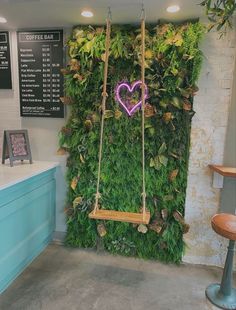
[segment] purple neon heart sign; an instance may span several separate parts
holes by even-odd
[[[134,104],[131,103],[130,100],[124,99],[121,96],[121,92],[124,91],[130,93],[131,97],[133,93],[141,89],[142,83],[140,80],[135,82],[131,85],[129,83],[123,82],[117,85],[115,93],[116,93],[116,98],[119,103],[129,116],[131,116],[141,107],[142,103],[141,97],[138,102]],[[147,98],[148,92],[147,86],[145,83],[145,99]]]

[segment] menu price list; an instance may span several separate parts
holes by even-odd
[[[64,118],[64,106],[60,100],[63,95],[63,77],[60,71],[63,66],[63,30],[52,30],[48,31],[44,30],[40,31],[22,32],[18,32],[18,49],[19,71],[20,95],[21,116],[30,117],[41,117]]]
[[[10,54],[9,35],[9,33],[7,32],[0,32],[0,89],[12,89],[12,82],[11,71]]]

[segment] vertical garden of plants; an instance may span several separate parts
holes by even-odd
[[[78,26],[74,28],[67,44],[69,56],[68,65],[62,70],[65,80],[65,97],[60,99],[69,106],[69,119],[60,132],[60,152],[68,152],[67,165],[68,194],[66,210],[67,218],[67,232],[66,243],[71,246],[80,247],[101,247],[110,252],[120,254],[177,263],[181,261],[184,248],[183,235],[189,228],[184,219],[184,211],[190,141],[191,120],[193,115],[193,98],[197,90],[196,82],[201,68],[202,54],[199,48],[199,42],[204,32],[204,27],[199,23],[190,23],[182,25],[165,24],[157,26],[149,25],[146,30],[145,79],[148,89],[145,111],[145,143],[147,207],[151,213],[150,225],[137,225],[119,222],[92,220],[87,217],[94,205],[96,189],[101,111],[103,74],[105,55],[105,27]],[[141,78],[141,36],[139,27],[113,25],[112,29],[108,76],[108,94],[105,121],[100,193],[101,191],[100,208],[132,212],[140,212],[142,208],[142,163],[141,140],[141,111],[138,111],[130,118],[116,101],[115,90],[118,83],[125,81],[131,84]],[[139,91],[134,94],[128,94],[131,104],[135,104],[139,99]]]

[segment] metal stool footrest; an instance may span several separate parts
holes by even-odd
[[[212,304],[223,309],[227,309],[234,310],[236,309],[236,291],[233,287],[231,290],[231,294],[227,296],[228,295],[223,295],[220,291],[220,284],[212,284],[208,286],[205,293],[206,293],[206,296]]]
[[[224,268],[221,284],[212,284],[208,286],[205,292],[206,296],[212,304],[213,304],[223,309],[230,310],[236,310],[236,289],[232,288],[233,265],[234,249],[235,241],[233,240],[229,240],[229,243],[227,255]]]

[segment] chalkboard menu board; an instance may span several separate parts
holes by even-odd
[[[45,117],[64,118],[64,107],[59,98],[63,96],[63,77],[59,70],[63,67],[63,30],[42,30],[26,32],[20,31],[17,36],[18,42],[19,77],[20,89],[20,98],[21,116],[30,117]]]
[[[10,59],[10,52],[9,37],[9,33],[7,32],[0,32],[0,89],[12,89],[11,66]]]

